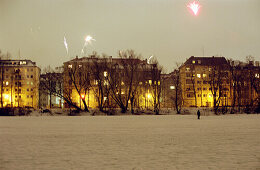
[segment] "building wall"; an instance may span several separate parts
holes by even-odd
[[[40,94],[40,108],[62,108],[63,106],[63,98],[55,92],[61,92],[62,94],[63,88],[63,73],[59,72],[47,72],[49,73],[41,74],[40,79],[40,86],[39,90]]]
[[[3,85],[1,93],[1,97],[3,102],[3,107],[29,107],[38,108],[39,104],[39,83],[40,69],[34,64],[29,60],[9,60],[7,61],[1,61],[1,81]]]
[[[87,106],[91,108],[98,108],[98,102],[95,94],[96,94],[98,89],[97,82],[93,75],[93,69],[91,69],[93,65],[93,61],[97,58],[83,58],[79,59],[75,59],[64,63],[64,94],[69,93],[72,100],[78,107],[84,108],[83,103],[81,99],[82,97],[86,102]],[[149,65],[144,62],[140,60],[140,67],[138,67],[137,74],[138,78],[135,78],[134,83],[136,87],[136,82],[138,85],[137,94],[134,103],[134,107],[144,108],[148,108],[152,109],[154,104],[152,86],[153,88],[154,83],[160,84],[160,81],[157,77],[155,81],[153,81],[150,72],[152,65]],[[117,81],[118,88],[116,93],[122,97],[123,99],[127,97],[128,90],[126,84],[125,86],[125,81],[128,77],[124,72],[122,67],[119,59],[111,59],[108,64],[111,69],[113,65],[118,64],[118,70],[113,74],[117,76]],[[69,73],[71,69],[77,67],[76,70],[80,70],[77,68],[84,68],[84,72],[80,77],[78,73],[76,73],[76,78],[75,78],[77,86],[80,87],[80,83],[86,75],[83,74],[89,71],[89,80],[91,85],[85,93],[84,89],[79,90],[81,91],[80,96],[78,93],[72,81]],[[109,107],[118,107],[115,102],[111,95],[111,90],[109,96],[104,96],[109,103]],[[103,70],[102,76],[101,74],[102,83],[109,85],[106,79],[105,75],[110,74],[109,70]],[[102,64],[102,59],[98,59],[101,60],[99,64]],[[129,103],[129,109],[130,107],[130,101]],[[67,108],[69,106],[65,104]]]
[[[211,65],[201,65],[197,63],[193,63],[195,64],[185,64],[180,68],[181,82],[182,90],[183,102],[183,106],[186,107],[194,106],[205,107],[213,107],[214,105],[213,94],[211,89],[212,87],[209,82],[213,79],[212,78],[208,76],[211,76],[213,71],[217,72],[215,71],[217,70],[213,70],[215,67]],[[226,72],[228,78],[223,78],[222,84],[222,89],[226,89],[222,91],[223,97],[220,97],[220,106],[229,106],[231,105],[230,84],[230,75],[229,70],[223,68],[223,73]],[[195,95],[194,92],[194,88],[195,90]],[[216,97],[218,98],[218,94]],[[195,96],[196,93],[196,98]]]

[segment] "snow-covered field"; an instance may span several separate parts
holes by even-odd
[[[201,120],[197,120],[195,115],[162,115],[160,116],[80,116],[76,117],[58,116],[52,116],[4,117],[0,117],[0,169],[20,169],[24,170],[33,169],[125,169],[208,169],[260,169],[260,115],[236,115],[214,116],[202,116]]]

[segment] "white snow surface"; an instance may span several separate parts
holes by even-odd
[[[163,115],[157,116],[153,115],[131,116],[42,116],[4,117],[0,117],[0,169],[8,170],[53,169],[122,169],[128,170],[173,169],[260,169],[260,115],[240,115],[208,116],[202,116],[201,120],[197,120],[195,115]]]

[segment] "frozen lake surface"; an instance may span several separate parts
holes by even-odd
[[[190,116],[166,115],[164,116],[97,116],[93,117],[89,116],[69,117],[62,116],[22,117],[0,117],[0,169],[20,169],[24,170],[35,169],[127,169],[141,169],[145,170],[156,169],[243,169],[256,169],[260,168],[260,115],[237,115],[215,116],[204,116],[201,120],[197,120],[195,116]]]

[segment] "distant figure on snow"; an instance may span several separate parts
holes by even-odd
[[[200,118],[200,111],[198,109],[197,114],[199,120]]]

